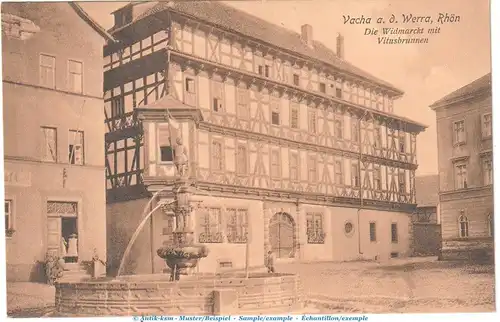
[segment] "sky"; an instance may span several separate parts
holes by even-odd
[[[310,24],[313,29],[313,38],[336,50],[336,34],[341,33],[345,40],[345,59],[351,63],[375,76],[392,84],[405,92],[404,96],[395,102],[395,113],[429,126],[417,139],[417,155],[419,162],[418,175],[437,174],[437,142],[435,113],[428,106],[453,91],[477,79],[491,71],[490,50],[490,17],[488,0],[449,0],[445,1],[425,0],[314,0],[293,1],[283,0],[265,1],[225,1],[230,5],[299,33],[303,24]],[[378,44],[377,37],[364,35],[366,28],[382,28],[374,22],[376,17],[383,17],[387,22],[393,13],[398,22],[390,27],[408,28],[421,27],[426,30],[440,25],[440,33],[428,35],[429,42],[424,44],[406,44],[390,45]],[[126,4],[126,2],[86,2],[80,4],[92,17],[107,29],[113,26],[113,17],[109,13]],[[402,23],[402,14],[417,16],[431,16],[435,23]],[[441,24],[437,23],[439,13],[460,16],[460,22]],[[371,24],[356,24],[344,23],[344,16],[372,18]]]

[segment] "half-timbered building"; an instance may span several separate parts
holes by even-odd
[[[490,73],[453,92],[431,105],[432,109],[436,112],[438,140],[438,161],[440,177],[439,199],[442,236],[442,258],[466,258],[475,257],[475,253],[479,255],[492,254],[493,246],[494,219],[493,196],[492,114],[491,73]]]
[[[161,190],[160,199],[172,198],[168,188],[176,175],[170,135],[177,130],[188,150],[190,176],[195,190],[194,225],[197,242],[208,244],[211,254],[200,262],[200,271],[244,267],[247,242],[250,266],[263,266],[265,252],[272,249],[282,261],[346,260],[384,258],[408,255],[410,246],[411,214],[415,207],[416,137],[426,127],[393,113],[393,101],[403,95],[402,91],[348,63],[344,57],[344,38],[338,34],[336,52],[314,39],[312,26],[304,25],[298,34],[221,3],[211,2],[169,2],[130,4],[114,12],[115,24],[111,32],[121,43],[104,48],[107,173],[108,224],[110,264],[116,267],[152,193]],[[155,249],[172,237],[172,215],[158,211],[133,248],[127,267],[130,272],[159,272],[165,265],[155,255]],[[178,130],[169,128],[168,118],[173,118],[179,125]]]
[[[100,258],[106,258],[106,208],[102,143],[104,134],[102,86],[103,82],[102,47],[112,37],[86,14],[78,4],[63,2],[42,3],[11,2],[2,4],[3,117],[4,123],[5,197],[5,220],[7,281],[21,281],[36,280],[44,276],[43,264],[46,259],[46,254],[65,258],[70,274],[84,274],[83,263],[92,260],[95,251]]]

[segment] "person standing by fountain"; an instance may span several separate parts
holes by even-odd
[[[266,266],[268,270],[268,273],[275,273],[275,257],[274,253],[270,250],[267,255],[266,262]]]

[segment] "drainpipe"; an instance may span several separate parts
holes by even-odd
[[[362,119],[366,116],[367,112],[366,110],[363,116],[363,117],[359,119],[358,133],[359,137],[359,154],[358,158],[359,162],[358,170],[358,174],[360,182],[360,204],[357,213],[358,229],[358,251],[359,255],[363,254],[361,246],[361,237],[360,216],[363,205],[363,181],[361,178],[362,172],[361,174],[362,154],[362,133],[361,128],[362,122],[361,124]]]

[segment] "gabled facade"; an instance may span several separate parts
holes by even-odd
[[[491,73],[490,73],[459,89],[433,104],[431,108],[436,111],[438,136],[438,161],[440,177],[440,191],[439,196],[442,233],[442,245],[443,257],[469,256],[474,249],[485,249],[491,251],[493,247],[493,219],[494,215],[493,202],[492,124]]]
[[[115,25],[111,32],[122,44],[105,47],[105,92],[108,208],[109,254],[115,254],[109,261],[117,265],[151,193],[161,189],[160,198],[171,198],[169,190],[176,174],[173,162],[172,143],[169,137],[173,130],[179,132],[188,151],[190,177],[197,192],[194,220],[197,242],[209,244],[211,255],[200,263],[200,271],[213,271],[227,267],[240,268],[245,264],[245,244],[250,242],[250,266],[262,266],[265,252],[272,249],[281,260],[347,260],[366,258],[404,256],[409,252],[410,218],[415,206],[416,136],[426,127],[393,114],[393,100],[402,95],[401,91],[349,64],[343,57],[343,37],[338,35],[338,54],[314,39],[312,27],[304,24],[300,35],[218,2],[131,3],[115,13]],[[155,255],[155,249],[171,239],[172,219],[171,214],[159,212],[153,216],[151,228],[146,229],[138,240],[129,270],[137,272],[161,271],[164,265]],[[169,116],[179,123],[179,131],[168,127]]]
[[[105,175],[102,148],[102,139],[104,132],[102,109],[102,47],[111,36],[91,20],[77,4],[63,2],[43,3],[11,3],[2,3],[3,99],[5,182],[5,204],[7,279],[24,281],[37,279],[44,275],[41,265],[47,253],[62,257],[69,249],[63,250],[63,238],[67,244],[70,236],[74,234],[71,249],[76,268],[82,263],[91,260],[95,249],[101,258],[106,257],[105,186],[102,179]]]

